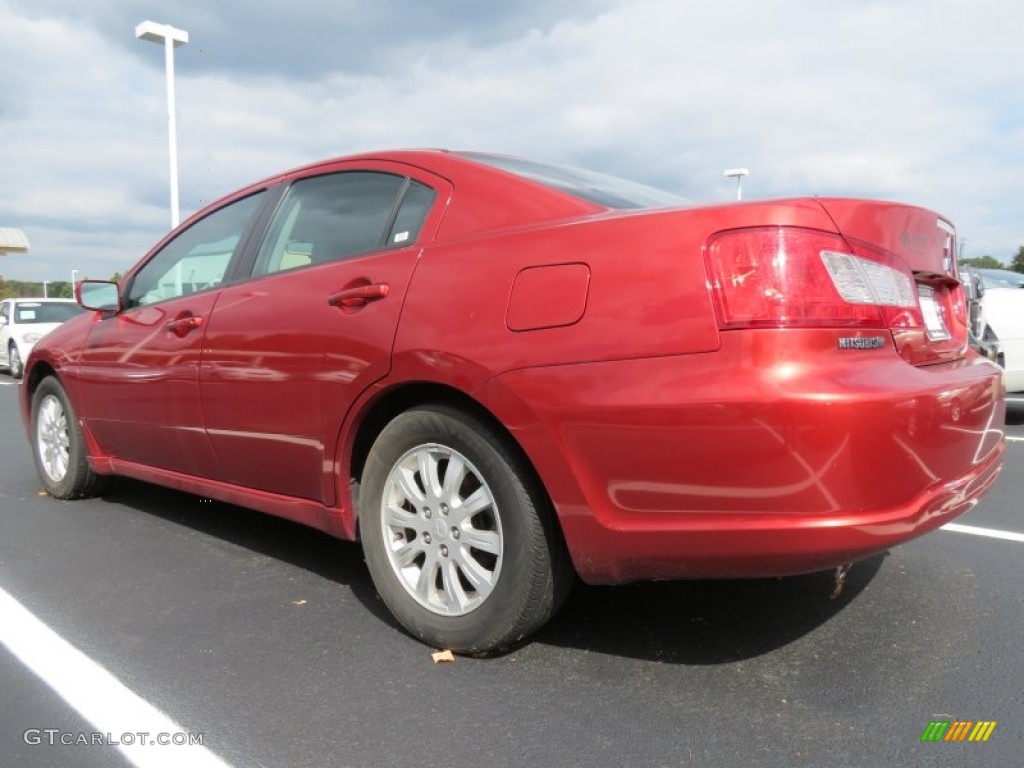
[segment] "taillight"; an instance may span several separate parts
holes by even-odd
[[[951,291],[951,302],[953,309],[954,316],[959,324],[967,326],[968,318],[967,302],[964,288],[962,284],[957,284]]]
[[[906,267],[886,254],[859,247],[852,249],[839,235],[791,227],[773,227],[732,231],[715,236],[705,252],[721,328],[776,327],[823,327],[920,328],[924,325],[912,275]]]

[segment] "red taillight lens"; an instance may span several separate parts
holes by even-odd
[[[968,321],[967,316],[967,302],[964,289],[962,284],[957,284],[951,291],[951,300],[954,316],[958,324],[966,326]]]
[[[770,227],[727,232],[713,238],[707,249],[707,265],[722,328],[765,327],[921,327],[923,323],[911,274],[906,268],[883,254],[851,249],[840,236],[823,232],[789,227]]]

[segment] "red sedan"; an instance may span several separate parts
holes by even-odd
[[[471,654],[506,649],[540,627],[559,607],[575,575],[592,584],[654,579],[785,575],[845,565],[934,529],[972,507],[999,475],[1003,448],[1004,396],[999,368],[968,349],[964,294],[957,277],[955,230],[937,213],[907,205],[863,200],[810,198],[697,206],[656,190],[602,175],[501,156],[441,151],[397,151],[344,158],[308,166],[251,185],[195,214],[155,246],[119,283],[85,280],[77,288],[78,301],[89,310],[40,341],[26,365],[21,407],[42,483],[51,496],[67,499],[98,493],[109,475],[128,476],[286,517],[348,539],[360,538],[373,579],[387,605],[410,633],[433,645]]]

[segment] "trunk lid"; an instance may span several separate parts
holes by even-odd
[[[882,201],[825,198],[817,200],[851,248],[880,254],[903,262],[912,273],[918,295],[920,314],[890,325],[898,352],[909,362],[921,365],[958,359],[966,353],[968,337],[965,295],[959,280],[956,259],[957,247],[955,229],[948,220],[931,210],[909,205]]]

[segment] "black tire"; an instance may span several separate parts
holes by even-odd
[[[31,413],[31,440],[37,473],[47,494],[60,499],[75,499],[100,494],[108,479],[94,473],[89,465],[84,438],[76,413],[63,387],[56,377],[49,376],[42,380],[33,395]]]
[[[360,492],[360,533],[368,567],[380,596],[397,620],[415,637],[432,646],[468,655],[483,655],[511,649],[540,628],[560,607],[573,581],[573,573],[547,497],[525,459],[508,439],[483,421],[457,409],[435,404],[405,411],[388,424],[375,441],[364,468]],[[434,489],[425,491],[424,467]]]
[[[11,377],[15,379],[20,379],[23,374],[23,363],[16,345],[12,342],[9,346],[8,351],[8,370]]]

